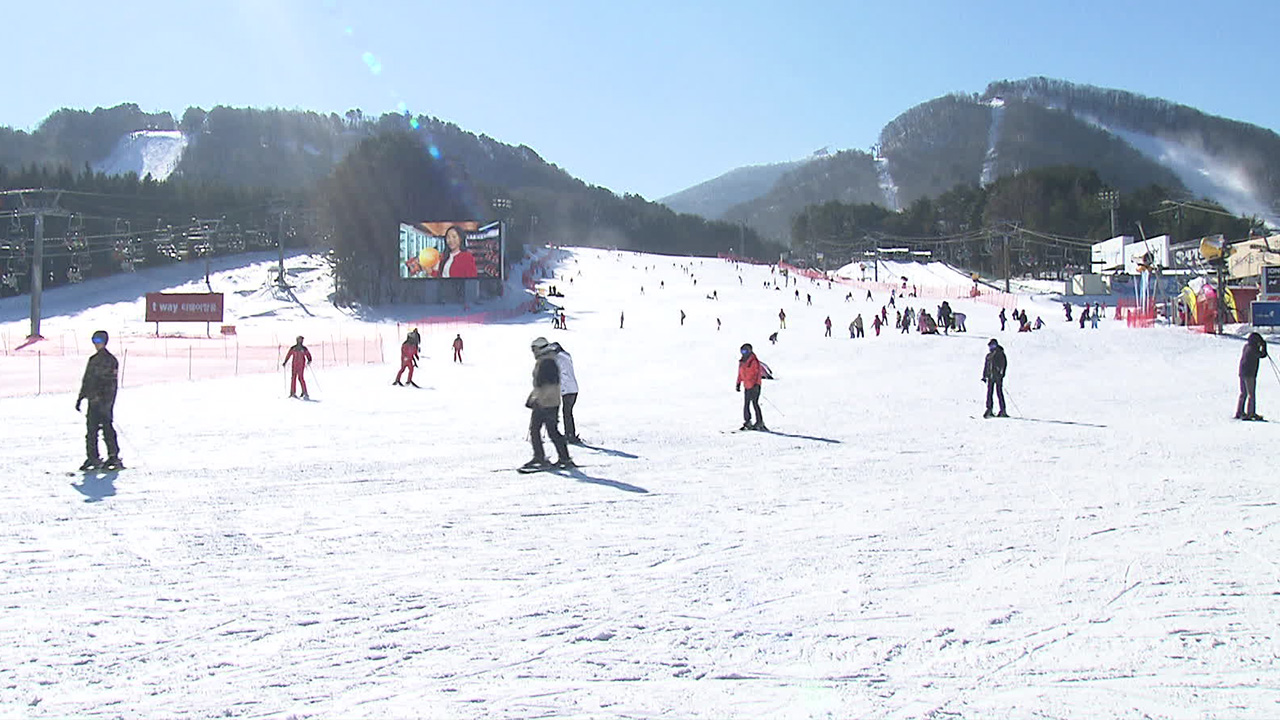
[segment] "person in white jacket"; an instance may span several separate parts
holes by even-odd
[[[576,426],[573,411],[578,395],[578,387],[571,355],[558,343],[551,343],[555,351],[554,358],[560,373],[560,388],[562,399],[561,405],[564,423],[566,441],[571,444],[583,444],[576,432]]]

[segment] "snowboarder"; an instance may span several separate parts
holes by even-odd
[[[988,343],[989,351],[985,359],[982,380],[987,384],[986,407],[983,418],[993,418],[993,392],[998,399],[999,403],[999,410],[998,417],[1008,417],[1003,390],[1003,381],[1007,368],[1007,360],[1003,349],[999,344],[997,340],[993,338]]]
[[[303,344],[304,336],[297,336],[296,342],[286,354],[282,367],[289,365],[292,361],[290,389],[290,398],[297,397],[297,386],[301,384],[302,392],[301,398],[305,400],[309,398],[304,375],[305,369],[312,361],[312,357],[309,351]]]
[[[459,332],[452,344],[453,352],[453,358],[455,362],[462,363],[462,352],[464,344]]]
[[[573,413],[578,395],[578,386],[571,355],[564,350],[560,343],[556,342],[551,345],[555,352],[554,359],[559,370],[561,401],[561,407],[564,423],[564,436],[567,443],[572,444],[583,444],[576,432],[576,425]]]
[[[107,349],[108,333],[102,329],[93,333],[92,338],[96,351],[87,362],[75,408],[79,413],[82,401],[88,401],[86,416],[87,429],[86,440],[86,459],[79,469],[86,471],[97,469],[114,470],[123,468],[119,455],[117,436],[113,426],[113,411],[118,385],[118,361]],[[104,463],[99,460],[97,436],[100,430],[109,455]]]
[[[392,385],[402,386],[401,377],[404,372],[408,370],[408,385],[419,388],[413,380],[414,368],[418,365],[419,351],[419,345],[415,340],[414,334],[410,333],[402,344],[401,351],[401,365]],[[306,392],[304,382],[304,397]]]
[[[760,363],[754,352],[750,343],[744,343],[741,347],[737,380],[734,391],[742,392],[744,385],[746,389],[744,396],[743,412],[744,422],[740,430],[768,430],[763,421],[759,401],[761,391],[762,371]],[[751,423],[751,410],[754,406],[756,422]]]
[[[531,410],[529,432],[534,457],[520,469],[527,471],[535,471],[553,467],[545,456],[541,434],[543,426],[557,451],[558,457],[554,467],[574,468],[565,439],[558,429],[558,414],[561,400],[559,367],[554,359],[555,351],[545,337],[538,337],[531,342],[531,350],[536,358],[532,375],[533,389],[527,397],[525,405]]]
[[[1261,358],[1268,357],[1266,340],[1258,333],[1253,331],[1248,337],[1244,348],[1239,366],[1240,390],[1235,418],[1243,420],[1263,420],[1262,416],[1256,414],[1256,378]]]
[[[831,317],[827,316],[824,321],[825,331],[825,337],[832,337],[832,322]]]

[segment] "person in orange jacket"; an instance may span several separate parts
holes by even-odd
[[[464,344],[459,332],[452,344],[454,353],[453,358],[455,362],[462,363],[462,352]]]
[[[741,392],[745,385],[743,412],[744,422],[740,430],[759,430],[764,431],[768,429],[763,422],[759,401],[761,390],[762,368],[759,360],[755,354],[750,343],[744,343],[740,349],[741,356],[739,362],[738,375],[735,390]],[[751,422],[751,407],[754,407],[756,423]]]
[[[309,399],[308,392],[304,376],[305,369],[312,361],[312,357],[309,351],[303,344],[304,336],[297,336],[296,344],[290,348],[286,355],[282,366],[287,366],[292,362],[290,390],[290,398],[297,397],[296,389],[298,384],[301,384],[302,392],[302,399]]]

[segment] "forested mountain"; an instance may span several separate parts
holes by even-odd
[[[430,117],[389,114],[369,119],[356,110],[342,116],[296,111],[190,107],[177,122],[167,114],[145,114],[132,104],[91,111],[59,110],[32,132],[0,130],[0,190],[39,187],[76,191],[60,201],[73,217],[48,223],[45,236],[66,247],[45,257],[45,283],[52,285],[149,263],[179,261],[204,255],[273,244],[282,231],[288,240],[326,248],[346,233],[365,233],[338,256],[349,299],[370,302],[396,301],[400,297],[368,263],[386,261],[380,243],[394,248],[400,221],[422,221],[447,210],[454,219],[503,220],[508,224],[509,260],[519,259],[521,246],[529,241],[618,247],[674,254],[712,254],[731,250],[749,256],[776,258],[781,246],[767,246],[753,230],[673,210],[635,195],[622,196],[578,180],[524,146],[511,146]],[[29,216],[0,224],[0,293],[25,292],[29,286],[32,221]],[[171,169],[164,178],[138,177],[139,169],[117,176],[106,175],[104,167],[116,171],[130,161]],[[436,189],[437,197],[427,199],[404,188],[415,181]],[[172,156],[155,163],[148,142]],[[331,212],[336,205],[346,209],[346,216]],[[349,157],[362,154],[340,174]]]
[[[784,174],[794,170],[809,160],[742,167],[659,200],[663,204],[679,213],[691,213],[710,219],[722,219],[726,211],[746,198],[755,198],[766,194]]]
[[[757,198],[734,205],[721,216],[727,221],[744,224],[760,232],[762,236],[783,241],[789,237],[791,218],[808,205],[831,200],[849,203],[882,202],[883,195],[878,185],[874,159],[868,154],[854,149],[811,160],[783,175],[767,193]]]
[[[1270,130],[1205,114],[1195,109],[1118,90],[1104,89],[1042,78],[992,83],[982,94],[953,94],[931,100],[907,110],[881,129],[874,165],[860,160],[839,172],[811,174],[792,172],[782,175],[768,191],[751,196],[751,188],[743,187],[736,206],[722,217],[747,223],[768,238],[786,242],[796,213],[808,204],[864,198],[888,208],[905,207],[923,198],[935,198],[960,185],[985,185],[1038,168],[1069,166],[1092,169],[1107,187],[1128,194],[1154,185],[1165,189],[1170,198],[1185,200],[1208,199],[1242,215],[1255,215],[1276,225],[1280,219],[1280,136]]]

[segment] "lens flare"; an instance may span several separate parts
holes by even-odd
[[[362,59],[373,75],[381,75],[382,67],[381,63],[372,52],[365,51],[362,55]]]

